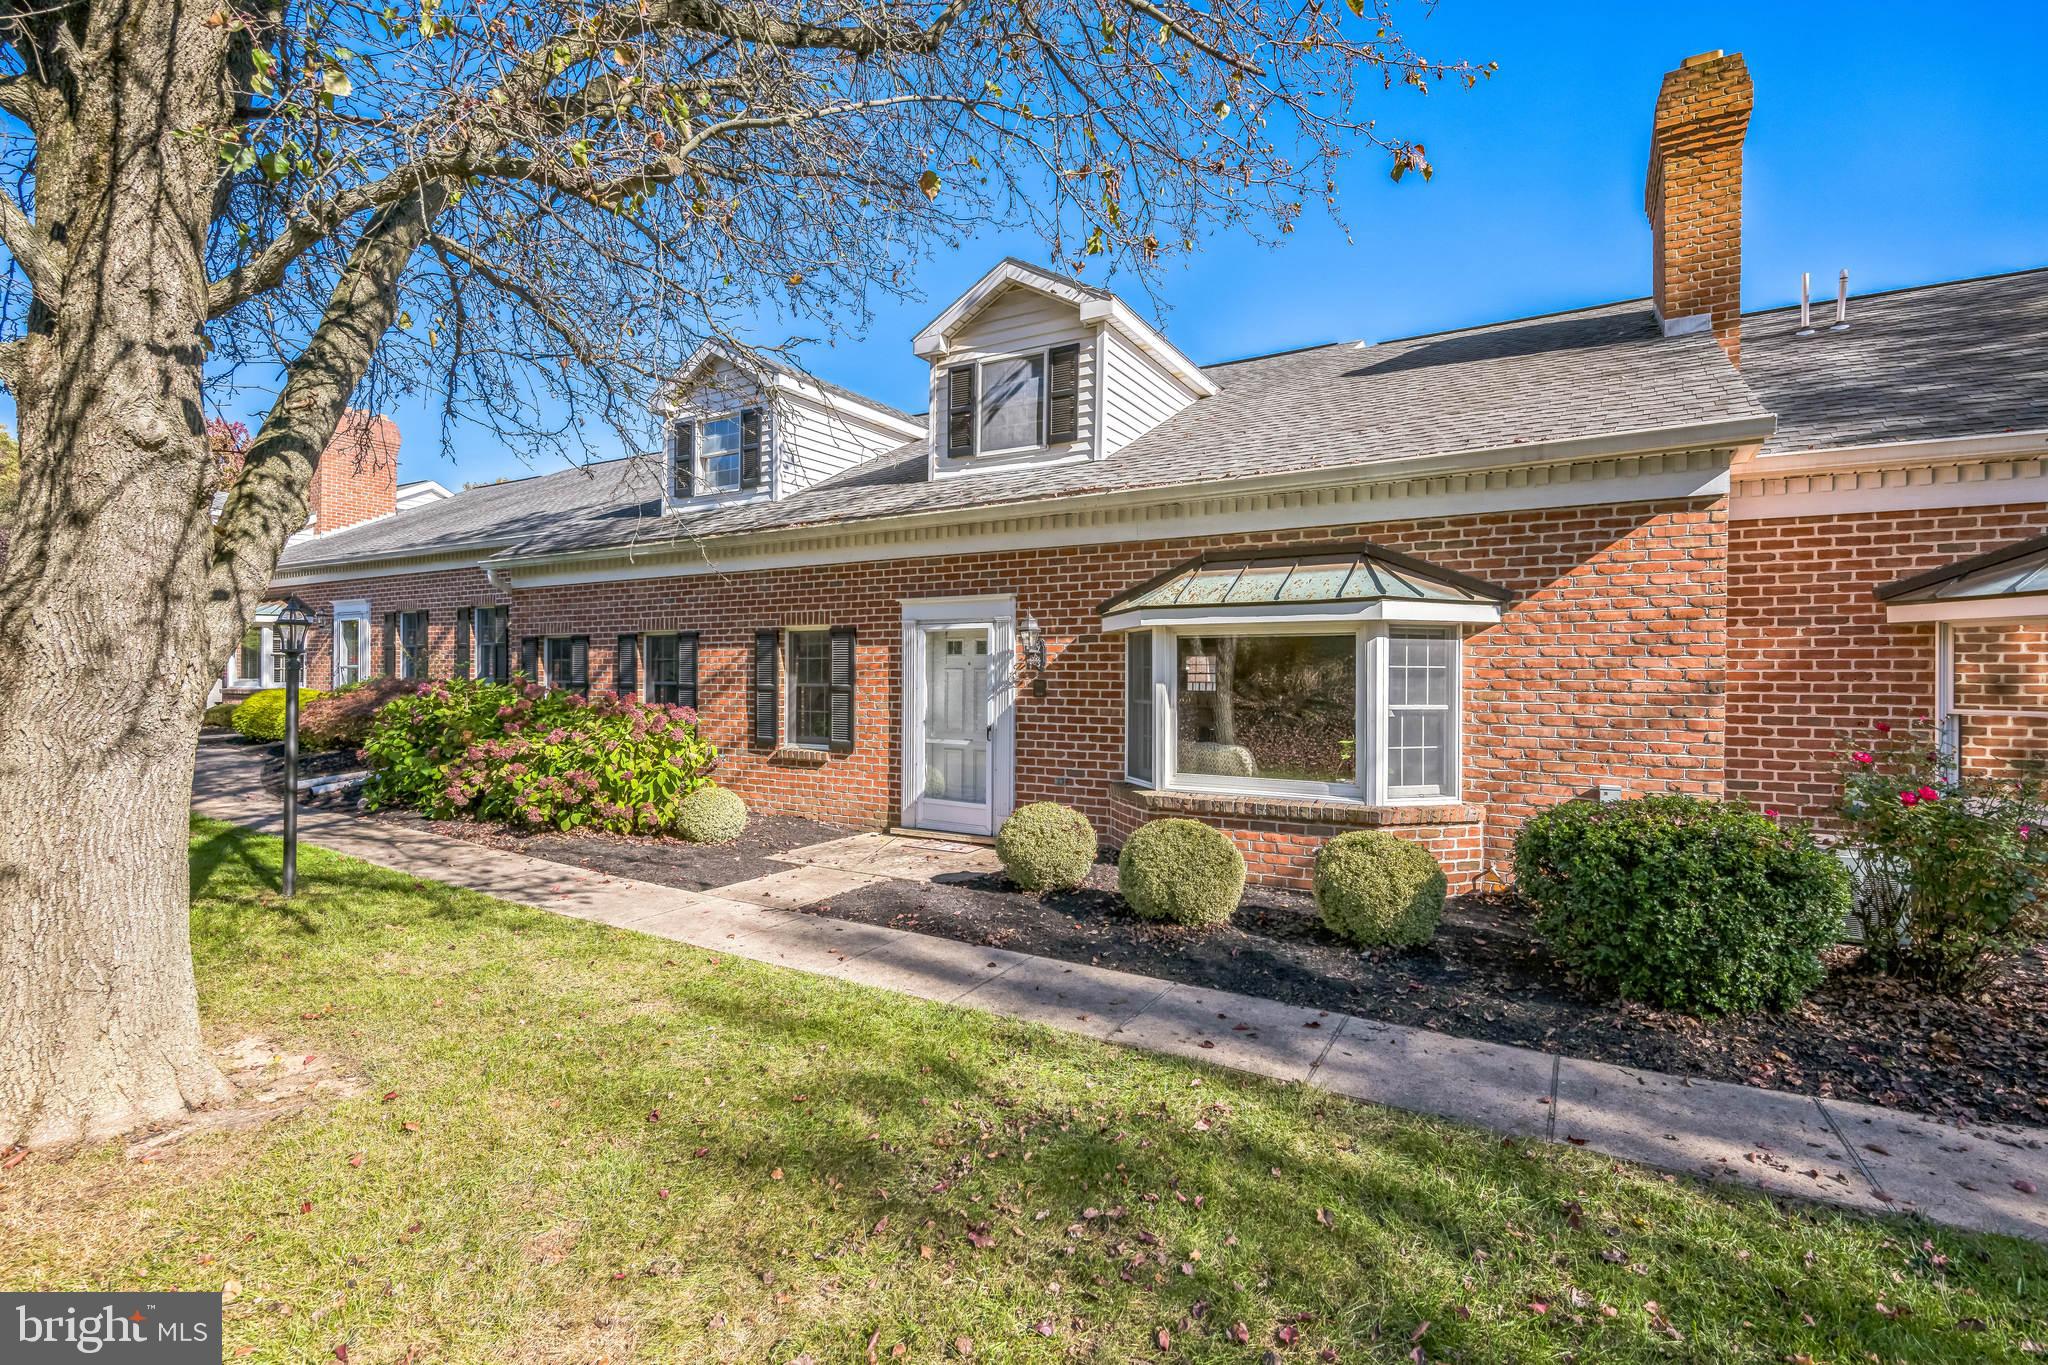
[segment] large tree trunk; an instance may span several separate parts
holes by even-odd
[[[189,949],[186,815],[197,733],[219,646],[208,624],[207,454],[200,396],[206,293],[201,248],[219,166],[213,142],[200,131],[226,123],[223,40],[198,9],[148,1],[94,9],[62,128],[40,129],[36,221],[64,256],[61,290],[39,301],[15,391],[25,469],[0,593],[0,1144],[45,1145],[117,1133],[226,1096],[229,1089],[202,1044]]]

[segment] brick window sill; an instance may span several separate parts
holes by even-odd
[[[1119,782],[1112,790],[1120,800],[1151,815],[1182,815],[1198,818],[1234,818],[1368,828],[1434,826],[1478,823],[1484,819],[1484,806],[1467,801],[1375,806],[1345,801],[1150,789]]]
[[[802,767],[824,767],[827,763],[831,754],[827,750],[785,745],[777,748],[769,755],[769,761],[776,765]]]

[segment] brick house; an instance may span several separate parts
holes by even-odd
[[[1080,807],[1113,845],[1146,818],[1189,814],[1230,831],[1260,880],[1301,884],[1317,845],[1348,828],[1383,827],[1430,845],[1460,888],[1504,877],[1514,831],[1530,813],[1573,796],[1670,791],[1734,796],[1818,815],[1842,732],[1880,715],[1936,714],[1974,762],[2026,753],[2048,629],[2008,619],[2018,598],[1982,590],[2048,558],[2048,539],[2012,558],[2011,544],[2048,534],[2048,272],[1933,286],[1854,302],[1845,329],[1783,311],[1740,313],[1742,145],[1753,95],[1741,56],[1705,53],[1667,75],[1655,108],[1646,204],[1653,232],[1649,298],[1393,341],[1337,344],[1199,366],[1111,293],[1015,260],[1001,262],[914,338],[905,361],[928,368],[928,411],[909,415],[820,381],[707,350],[682,366],[662,452],[481,488],[338,528],[325,518],[286,549],[274,585],[319,609],[308,679],[514,675],[692,705],[721,753],[719,776],[757,808],[864,826],[987,834],[1019,803],[1050,799]]]

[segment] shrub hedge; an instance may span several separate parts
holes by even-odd
[[[233,715],[239,703],[230,701],[225,701],[206,708],[202,718],[202,725],[207,727],[222,728],[232,728]]]
[[[1820,951],[1840,936],[1850,904],[1845,868],[1807,835],[1738,804],[1680,796],[1659,796],[1611,803],[1572,801],[1545,811],[1525,824],[1516,842],[1515,861],[1519,890],[1538,908],[1538,928],[1567,969],[1628,999],[1699,1013],[1727,1013],[1791,1005],[1821,979]]]
[[[1420,844],[1379,831],[1360,830],[1331,839],[1318,851],[1314,872],[1314,895],[1322,920],[1333,932],[1362,947],[1414,947],[1429,943],[1439,925],[1446,898],[1447,878],[1433,854]]]
[[[1019,887],[1028,891],[1071,890],[1083,884],[1096,859],[1099,842],[1090,822],[1080,812],[1054,802],[1034,802],[1019,808],[1005,820],[996,835],[996,849],[1008,878]]]
[[[693,710],[604,694],[589,698],[523,683],[510,685],[459,680],[431,683],[382,707],[362,748],[371,775],[364,795],[370,807],[408,806],[441,818],[463,815],[531,828],[595,828],[617,833],[653,833],[676,829],[683,799],[705,785],[717,750],[700,736]]]
[[[280,741],[284,738],[286,694],[282,687],[255,692],[235,706],[230,721],[233,728],[249,738],[267,741]],[[324,695],[320,690],[301,687],[299,694],[302,712],[305,704]]]
[[[1244,859],[1230,838],[1216,828],[1193,820],[1174,818],[1150,822],[1137,828],[1126,841],[1119,856],[1119,889],[1124,899],[1140,918],[1192,926],[1204,926],[1225,923],[1241,899],[1246,869]]]
[[[418,692],[419,683],[387,678],[374,678],[337,689],[302,707],[300,722],[301,744],[317,749],[360,747],[367,739],[378,711],[392,700]]]

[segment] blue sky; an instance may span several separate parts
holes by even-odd
[[[1686,55],[1715,47],[1744,52],[1758,90],[1746,155],[1745,305],[1756,308],[1796,300],[1800,271],[1813,272],[1816,292],[1831,295],[1836,271],[1848,267],[1856,293],[2048,264],[2048,86],[2034,72],[2048,45],[2048,5],[1718,4],[1714,5],[1531,4],[1496,0],[1445,0],[1432,11],[1412,5],[1404,18],[1416,46],[1433,56],[1498,61],[1501,73],[1476,89],[1374,94],[1380,127],[1425,142],[1437,176],[1392,185],[1379,155],[1356,158],[1341,187],[1350,236],[1314,214],[1281,248],[1220,236],[1161,281],[1162,325],[1184,352],[1203,363],[1337,339],[1380,339],[1642,295],[1648,291],[1649,245],[1642,200],[1650,109],[1662,74]],[[923,407],[923,371],[908,349],[913,332],[1004,253],[1043,262],[1044,248],[1029,237],[992,233],[934,259],[918,278],[924,300],[880,308],[868,340],[808,354],[813,372],[911,410]],[[456,432],[453,460],[440,452],[433,400],[426,396],[395,410],[404,440],[400,474],[450,484],[535,472],[480,433]]]

